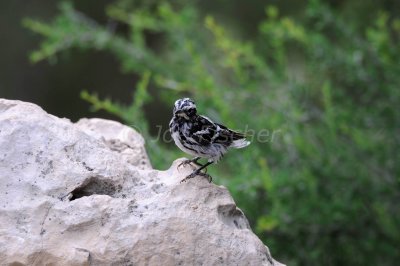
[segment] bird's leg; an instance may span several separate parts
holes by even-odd
[[[204,169],[205,171],[206,174],[207,172],[207,168],[204,168],[207,166],[203,166],[205,165],[198,163],[200,162],[196,162],[201,158],[199,157],[195,157],[193,160],[192,158],[192,162],[201,168],[201,169],[198,170]]]
[[[179,169],[181,166],[185,166],[185,165],[193,163],[197,165],[198,166],[202,167],[203,165],[197,162],[200,158],[201,157],[196,157],[194,158],[189,160],[185,160],[181,162],[178,166]]]
[[[195,170],[189,175],[182,180],[181,179],[181,183],[184,182],[189,179],[193,178],[198,175],[201,176],[208,178],[208,180],[211,184],[212,178],[209,174],[207,174],[200,171],[205,168],[214,162],[211,161],[211,162],[207,162],[207,163],[203,165],[199,168]]]
[[[201,164],[197,161],[202,157],[196,157],[191,160],[191,161],[198,166],[202,167],[204,165],[202,164]]]

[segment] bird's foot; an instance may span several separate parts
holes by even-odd
[[[178,169],[183,166],[185,166],[189,164],[193,169],[195,169],[197,168],[193,166],[192,163],[196,164],[197,166],[202,167],[203,165],[197,162],[200,158],[198,157],[196,157],[192,159],[187,159],[181,162],[177,167]]]
[[[192,162],[193,161],[188,159],[183,161],[177,166],[178,170],[180,167],[184,167],[184,166],[188,165],[192,166],[193,169],[193,165],[191,165]]]
[[[180,181],[182,184],[182,182],[186,182],[187,180],[195,177],[196,176],[201,176],[207,178],[210,184],[212,182],[212,178],[209,174],[201,172],[202,171],[196,170],[189,175]]]

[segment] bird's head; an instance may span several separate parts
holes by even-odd
[[[184,98],[176,101],[174,107],[173,114],[176,118],[180,119],[189,120],[194,116],[195,116],[197,112],[195,102],[189,98]]]

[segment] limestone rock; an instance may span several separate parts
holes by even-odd
[[[177,170],[178,159],[167,171],[153,170],[144,149],[144,139],[132,129],[116,122],[99,119],[83,119],[76,123],[50,115],[34,104],[0,99],[0,265],[282,265],[272,259],[268,250],[252,231],[242,211],[238,209],[226,188],[212,184],[199,176],[184,183],[179,182],[191,171],[190,166]]]

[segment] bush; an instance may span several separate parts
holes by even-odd
[[[108,6],[105,11],[110,19],[128,28],[126,32],[113,31],[78,12],[67,2],[60,5],[60,13],[51,24],[28,19],[23,24],[44,37],[41,47],[30,55],[33,62],[54,57],[59,53],[75,48],[103,51],[114,55],[121,64],[122,71],[141,76],[130,106],[124,106],[108,99],[102,100],[95,94],[83,91],[81,97],[90,102],[94,110],[104,109],[122,118],[127,124],[139,127],[146,138],[150,138],[149,128],[142,106],[152,100],[148,90],[150,85],[170,107],[176,98],[187,96],[194,98],[201,112],[232,127],[249,133],[253,140],[252,145],[246,149],[229,153],[222,163],[210,169],[218,181],[228,186],[239,206],[243,208],[260,238],[268,245],[277,259],[290,265],[395,265],[400,258],[399,172],[400,82],[400,51],[398,44],[400,36],[400,20],[392,18],[389,11],[374,12],[375,18],[360,26],[354,18],[348,17],[321,1],[311,0],[300,18],[280,16],[278,8],[267,6],[265,20],[260,24],[258,37],[250,41],[241,41],[234,38],[210,16],[203,16],[192,2],[162,1],[158,3],[122,0]],[[148,141],[149,154],[155,167],[165,168],[181,153],[161,143]],[[158,47],[150,47],[146,41],[149,34],[156,36]]]

